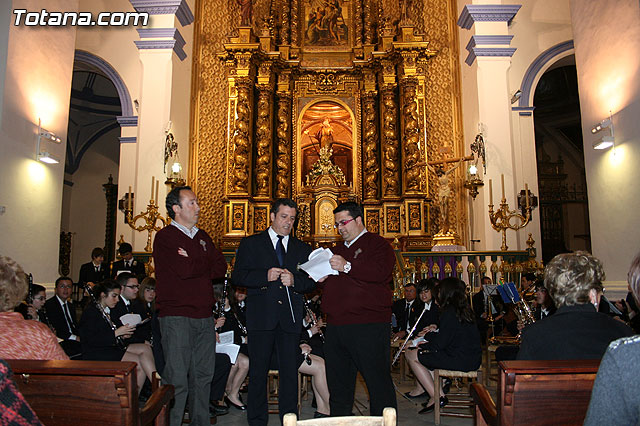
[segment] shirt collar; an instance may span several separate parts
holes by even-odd
[[[199,230],[195,225],[190,230],[186,227],[185,226],[180,224],[176,221],[172,219],[171,224],[172,225],[176,227],[186,235],[190,238],[193,239]]]
[[[132,302],[122,296],[121,294],[120,297],[123,302],[126,306],[129,306],[131,303]]]
[[[278,239],[278,234],[274,231],[272,227],[268,227],[268,233],[275,249]],[[288,246],[289,235],[287,235],[283,237],[282,242],[283,240],[283,245],[286,249]]]
[[[364,228],[362,232],[352,240],[349,242],[344,241],[345,246],[348,248],[352,245],[363,235],[367,232],[368,232],[366,228]]]
[[[63,305],[64,307],[65,303],[58,295],[55,295],[56,298],[59,302],[62,307]],[[69,302],[69,300],[66,301]]]

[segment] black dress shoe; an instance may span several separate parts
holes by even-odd
[[[433,404],[426,406],[418,412],[420,413],[418,414],[423,414],[428,413],[433,411],[435,407],[435,403],[431,403]]]
[[[313,417],[314,418],[322,418],[331,417],[327,414],[324,414],[317,411],[315,411]]]
[[[407,398],[414,399],[422,397],[425,395],[425,392],[423,392],[420,394],[415,396],[410,394],[410,390],[409,392],[405,392],[404,394]]]
[[[447,405],[448,403],[449,402],[447,397],[445,396],[441,396],[440,399],[440,406],[441,408]]]
[[[211,402],[210,401],[210,405],[209,410],[211,415],[214,416],[222,416],[229,413],[229,407]]]
[[[442,388],[444,394],[445,394],[449,393],[450,387],[452,384],[452,383],[451,379],[447,378],[444,380],[444,384]]]
[[[224,400],[227,405],[232,406],[239,410],[243,411],[247,409],[246,405],[244,404],[240,405],[233,403],[226,395],[224,399]]]

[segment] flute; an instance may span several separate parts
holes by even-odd
[[[392,360],[392,365],[395,365],[402,352],[405,348],[408,342],[412,336],[414,332],[422,317],[427,310],[428,309],[423,309],[423,310],[410,331],[407,337],[398,351],[394,357],[393,362]]]

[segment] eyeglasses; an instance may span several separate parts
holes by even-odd
[[[339,228],[340,226],[344,227],[345,226],[352,221],[356,219],[354,218],[347,220],[343,220],[334,223],[334,228]]]
[[[37,296],[32,299],[36,300],[44,300],[47,298],[44,296]]]
[[[71,289],[72,287],[72,285],[62,284],[61,284],[57,286],[59,287],[57,288]]]
[[[139,289],[140,287],[140,285],[125,285],[125,287],[135,289]]]

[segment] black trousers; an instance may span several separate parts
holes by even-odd
[[[390,323],[372,323],[371,324],[335,325],[328,325],[326,329],[324,346],[327,380],[330,393],[330,407],[332,416],[347,416],[352,414],[357,373],[359,371],[363,377],[367,386],[370,399],[370,407],[371,415],[380,416],[385,407],[397,407],[396,397],[390,371]]]
[[[278,391],[279,411],[281,421],[285,413],[297,413],[297,393],[298,389],[297,372],[299,365],[298,361],[300,333],[285,332],[279,325],[273,330],[248,330],[248,347],[250,360],[247,416],[249,425],[262,426],[267,424],[268,420],[267,387],[267,378],[273,352],[275,351],[279,372],[279,387]]]
[[[221,400],[224,395],[227,380],[229,376],[231,368],[231,364],[229,356],[223,353],[216,353],[215,367],[214,374],[211,385],[210,401],[214,401]]]

